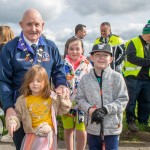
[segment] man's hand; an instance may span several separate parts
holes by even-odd
[[[69,89],[65,86],[61,85],[57,87],[56,92],[56,93],[64,98],[66,97],[66,99],[69,99]]]
[[[106,108],[104,107],[100,108],[99,108],[95,110],[92,114],[92,116],[91,123],[96,122],[97,124],[101,123],[105,116],[106,116],[107,112]]]
[[[12,116],[17,116],[15,110],[12,108],[8,108],[6,111],[6,118],[8,118]]]
[[[17,123],[14,119],[13,121],[11,120],[10,120],[7,127],[8,129],[9,134],[13,137],[13,132],[16,131]],[[9,117],[10,118],[13,116],[17,116],[15,110],[12,108],[8,108],[6,111],[6,121]]]

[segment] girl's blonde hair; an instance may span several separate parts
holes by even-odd
[[[4,25],[0,26],[0,35],[1,39],[0,40],[0,44],[4,44],[2,45],[6,44],[6,43],[14,38],[14,33],[9,26],[5,26]]]
[[[20,89],[21,96],[22,94],[24,97],[28,96],[32,94],[32,92],[29,87],[29,85],[33,80],[35,76],[35,75],[39,75],[39,76],[42,81],[44,80],[44,87],[42,91],[41,92],[41,97],[45,99],[45,98],[49,98],[50,96],[50,88],[48,75],[46,71],[42,66],[38,65],[35,65],[31,67],[27,72],[24,77],[23,83]]]

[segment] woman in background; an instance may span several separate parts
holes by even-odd
[[[0,51],[1,51],[3,46],[8,42],[14,38],[14,33],[10,27],[9,26],[5,26],[3,25],[1,26],[0,27]]]
[[[1,26],[0,27],[0,52],[1,52],[4,45],[8,42],[14,38],[14,33],[10,27],[8,26],[3,25]],[[8,134],[4,136],[3,136],[1,140],[0,141],[3,142],[13,142],[12,137]],[[0,96],[0,110],[2,113],[3,114],[4,114],[3,110],[1,108],[2,105],[1,102],[2,104],[1,99],[1,94]]]

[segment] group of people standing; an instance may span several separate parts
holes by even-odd
[[[100,30],[101,36],[95,40],[93,47],[90,53],[90,62],[84,55],[84,45],[82,40],[86,35],[86,25],[78,24],[75,29],[75,35],[66,41],[64,55],[64,61],[63,61],[55,44],[42,35],[44,24],[41,14],[37,10],[32,8],[27,10],[23,15],[22,19],[19,23],[22,30],[19,36],[18,36],[3,46],[0,55],[0,97],[2,105],[6,118],[6,124],[9,132],[13,138],[17,150],[52,150],[57,149],[57,143],[56,136],[57,132],[56,115],[61,115],[63,124],[65,141],[67,150],[72,150],[74,146],[78,150],[84,150],[87,142],[90,150],[98,150],[104,148],[111,150],[118,150],[119,140],[119,135],[122,130],[122,126],[123,112],[126,107],[126,116],[129,130],[134,131],[139,131],[135,123],[136,117],[135,113],[136,101],[138,101],[138,122],[145,125],[146,130],[148,131],[148,121],[150,112],[149,84],[150,41],[150,22],[144,26],[142,36],[130,40],[125,44],[119,36],[112,34],[111,27],[108,22],[103,22],[100,26]],[[51,85],[54,87],[52,91]]]
[[[133,132],[137,132],[139,130],[136,124],[136,120],[138,120],[138,123],[142,125],[145,131],[146,131],[150,132],[150,128],[148,124],[148,122],[150,114],[150,108],[149,87],[150,78],[149,69],[149,65],[150,59],[149,55],[150,51],[150,19],[147,24],[143,27],[142,35],[140,35],[137,37],[133,38],[126,42],[122,42],[124,41],[118,36],[112,34],[110,24],[107,22],[103,22],[100,26],[101,37],[97,38],[94,44],[103,43],[107,43],[111,45],[113,49],[113,60],[111,64],[112,69],[116,70],[116,71],[121,73],[124,77],[128,91],[129,99],[129,101],[126,108],[126,120],[128,127],[129,130]],[[137,115],[135,111],[135,110],[137,106]]]

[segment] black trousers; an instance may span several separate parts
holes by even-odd
[[[15,144],[16,148],[16,150],[20,150],[23,138],[24,138],[25,134],[24,130],[23,129],[22,124],[21,126],[18,130],[14,132],[13,136],[13,140]]]

